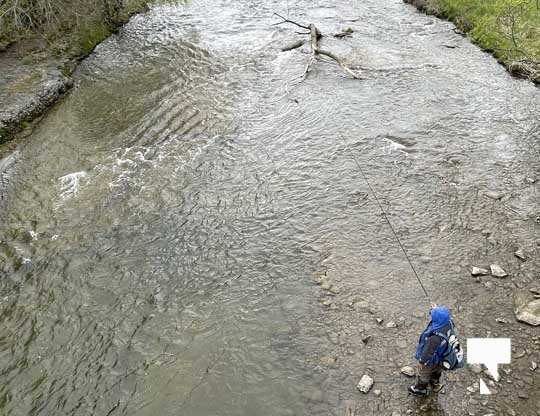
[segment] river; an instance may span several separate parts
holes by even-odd
[[[452,31],[453,25],[421,14],[397,0],[268,2],[195,0],[188,4],[162,4],[132,19],[121,31],[98,46],[76,71],[76,88],[49,112],[25,142],[2,163],[0,214],[0,412],[4,415],[314,415],[467,414],[534,415],[540,407],[539,373],[529,370],[531,360],[540,361],[540,331],[513,321],[511,290],[538,280],[539,190],[540,166],[540,96],[534,84],[513,78],[489,56]],[[447,393],[426,401],[406,396],[409,380],[398,372],[402,365],[411,364],[417,335],[424,327],[429,304],[374,196],[378,198],[432,300],[452,307],[461,336],[512,336],[515,358],[489,397],[467,391],[480,377],[467,369],[448,375]],[[273,11],[317,25],[325,35],[321,43],[357,68],[363,79],[351,79],[332,61],[318,58],[306,80],[297,82],[309,57],[307,48],[282,53],[279,48],[300,37],[296,27],[279,23]],[[506,279],[482,278],[480,283],[470,276],[471,265],[484,267],[496,261],[512,276]],[[364,373],[373,376],[379,395],[358,393],[355,385]],[[355,32],[342,40],[330,36],[350,26]],[[525,263],[512,255],[518,246],[529,254]],[[326,286],[315,283],[323,275]]]

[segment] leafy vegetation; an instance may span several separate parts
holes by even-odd
[[[418,1],[410,0],[409,2],[415,4],[427,12],[445,17],[454,22],[459,29],[468,34],[473,41],[485,50],[490,52],[512,72],[529,78],[540,83],[540,0],[426,0]]]

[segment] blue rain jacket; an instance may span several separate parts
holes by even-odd
[[[453,325],[451,319],[450,311],[446,307],[440,306],[432,309],[430,313],[431,319],[427,327],[420,335],[415,357],[419,361],[425,348],[427,338],[434,335],[445,334]],[[429,360],[425,364],[431,367],[439,364],[443,359],[448,346],[448,343],[445,336],[441,336],[442,340],[435,352]]]

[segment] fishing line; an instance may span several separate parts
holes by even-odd
[[[417,280],[425,295],[429,301],[430,297],[427,291],[414,267],[408,255],[397,234],[378,198],[367,177],[361,167],[357,159],[353,155],[353,158],[360,171],[361,174],[367,184],[377,203],[383,215],[391,230],[394,235],[397,242],[404,254]]]

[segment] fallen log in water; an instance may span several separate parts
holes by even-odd
[[[304,45],[305,41],[303,40],[298,40],[296,41],[291,43],[281,48],[281,51],[284,52],[292,50],[300,47]]]
[[[347,74],[356,79],[362,79],[358,74],[347,66],[343,61],[343,60],[333,53],[329,51],[321,49],[319,45],[320,39],[322,38],[322,34],[318,28],[313,24],[305,25],[286,18],[276,13],[273,13],[283,20],[279,22],[275,25],[286,23],[292,24],[309,31],[310,32],[304,33],[310,35],[310,45],[311,53],[301,78],[303,80],[305,79],[310,71],[311,67],[319,55],[325,56],[335,61],[343,70]],[[282,48],[281,51],[287,51],[298,48],[305,43],[302,41],[297,41]]]

